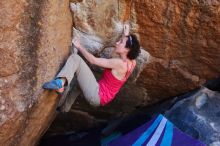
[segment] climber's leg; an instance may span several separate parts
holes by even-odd
[[[65,78],[66,80],[66,81],[65,85],[69,85],[71,82],[77,69],[78,68],[80,63],[76,58],[76,56],[75,58],[76,54],[71,54],[73,55],[70,55],[66,62],[64,66],[59,73],[58,72],[57,78]]]
[[[78,63],[77,60],[74,59],[74,55],[70,55],[65,65],[62,69],[57,76],[58,77],[54,80],[48,82],[43,85],[43,87],[44,89],[55,90],[58,92],[63,93],[64,89],[64,85],[69,85],[69,84],[73,78],[74,77],[74,73],[75,73],[79,65],[79,61]]]
[[[91,104],[95,106],[99,106],[100,104],[100,100],[98,92],[99,92],[99,86],[97,81],[92,72],[88,66],[85,62],[80,56],[76,54],[72,54],[68,59],[65,65],[62,69],[57,76],[57,78],[66,78],[67,82],[67,85],[69,85],[74,76],[74,73],[76,73],[77,79],[81,89],[87,101]]]

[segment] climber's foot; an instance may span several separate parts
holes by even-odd
[[[62,80],[63,79],[58,78],[57,79],[47,82],[42,86],[44,89],[51,90],[55,90],[57,93],[62,94],[62,93],[64,90],[64,85],[63,87],[64,84]]]

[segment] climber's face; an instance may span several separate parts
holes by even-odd
[[[115,51],[117,53],[123,53],[128,51],[127,47],[126,49],[125,46],[128,39],[128,38],[124,36],[120,38],[119,41],[116,42],[115,47],[116,48]]]

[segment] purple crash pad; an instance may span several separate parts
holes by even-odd
[[[154,118],[150,121],[146,123],[132,131],[127,134],[116,139],[107,144],[109,146],[160,146],[206,146],[206,145],[199,141],[192,138],[181,131],[177,128],[168,120],[162,115],[158,115],[158,116]]]

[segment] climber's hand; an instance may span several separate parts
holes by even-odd
[[[77,38],[73,39],[72,42],[73,44],[78,50],[82,48],[81,43],[80,45],[80,40]]]
[[[123,32],[125,36],[129,36],[130,32],[130,24],[127,22],[126,21],[123,27]]]

